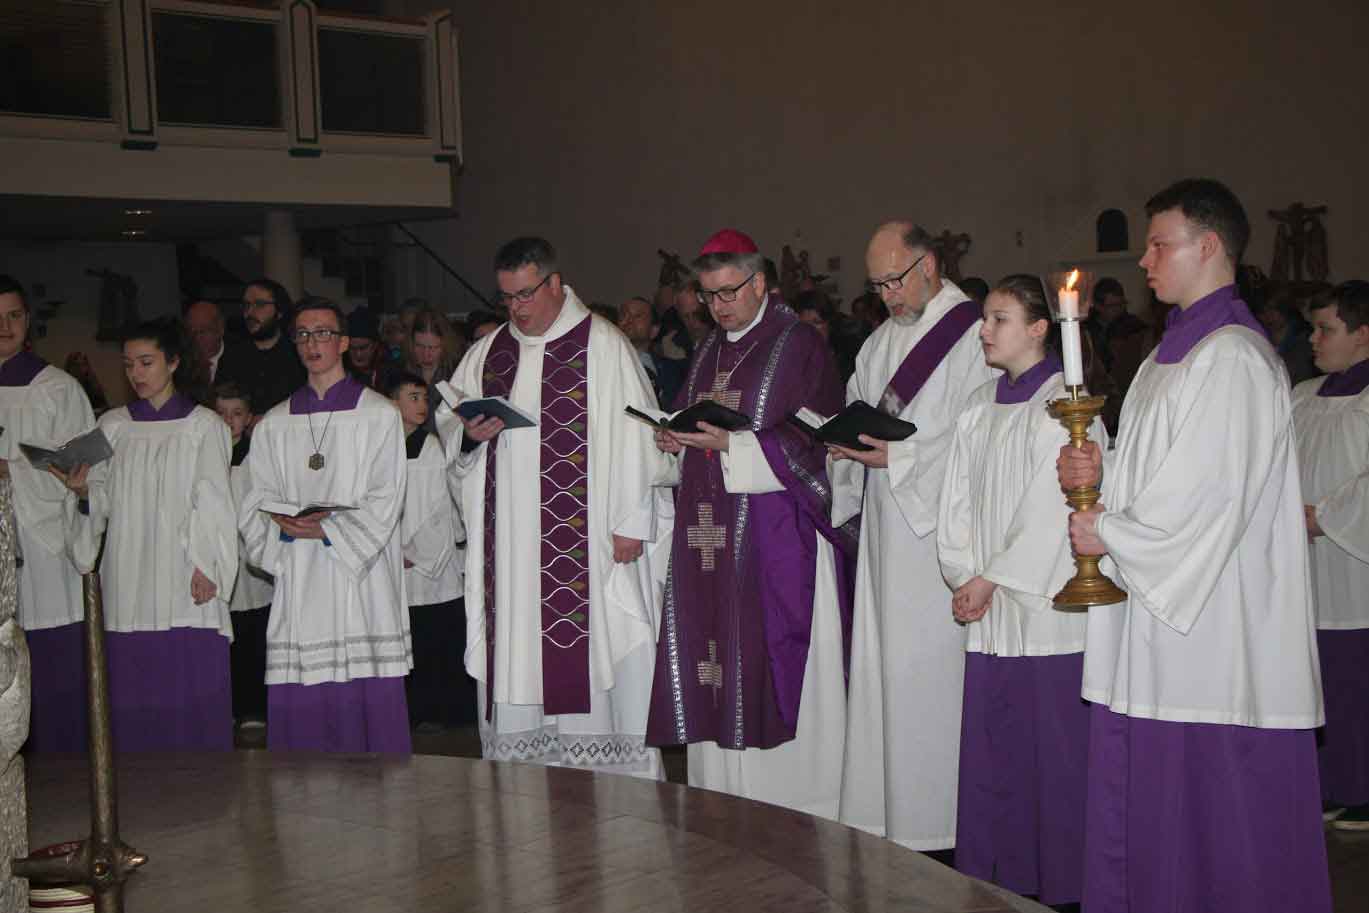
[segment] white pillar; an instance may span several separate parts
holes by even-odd
[[[264,276],[282,284],[295,300],[303,295],[301,241],[296,227],[293,212],[285,210],[270,210],[266,214],[262,246]]]

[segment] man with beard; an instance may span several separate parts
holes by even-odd
[[[283,336],[282,327],[288,320],[292,305],[291,295],[278,283],[266,277],[249,282],[244,291],[243,298],[244,320],[251,344],[225,352],[215,376],[216,382],[231,382],[249,393],[254,414],[261,416],[305,383],[306,372],[293,345]]]
[[[348,372],[370,388],[379,391],[382,381],[382,347],[380,341],[380,326],[378,318],[369,308],[363,307],[351,312],[346,319],[350,344],[344,358]]]
[[[847,401],[862,400],[915,424],[918,431],[903,442],[884,442],[863,436],[869,452],[833,447],[834,525],[862,514],[852,639],[847,745],[840,811],[840,821],[884,836],[914,850],[939,850],[954,846],[961,706],[966,634],[951,614],[951,592],[941,576],[935,535],[945,471],[958,418],[969,395],[996,374],[985,363],[979,339],[980,309],[959,287],[942,277],[940,257],[932,237],[908,221],[881,225],[868,244],[866,262],[870,284],[891,314],[863,345],[847,388]]]

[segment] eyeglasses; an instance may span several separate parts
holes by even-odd
[[[311,339],[320,343],[326,343],[345,334],[340,331],[328,328],[311,330],[297,330],[290,336],[296,345],[303,345],[308,343]]]
[[[533,299],[536,293],[556,273],[552,272],[547,274],[539,283],[532,287],[511,293],[505,293],[501,291],[498,295],[499,301],[506,305],[510,303],[515,299],[521,302],[525,303]]]
[[[924,253],[910,266],[897,276],[886,280],[868,280],[866,284],[868,290],[875,293],[881,293],[885,291],[896,291],[902,288],[904,278],[928,255]]]
[[[758,273],[754,272],[741,282],[733,287],[721,288],[714,290],[699,289],[696,294],[700,303],[708,306],[715,297],[725,303],[730,303],[736,300],[741,289],[747,286]]]

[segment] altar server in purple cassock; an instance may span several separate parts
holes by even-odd
[[[1316,364],[1327,376],[1306,380],[1294,388],[1292,400],[1312,569],[1326,718],[1319,751],[1322,800],[1333,827],[1340,830],[1369,830],[1369,282],[1357,280],[1344,283],[1311,303],[1312,341]]]
[[[20,442],[54,448],[93,428],[95,419],[80,385],[71,375],[48,363],[26,348],[32,318],[23,287],[12,277],[0,276],[0,429],[0,476],[10,488],[10,505],[18,535],[18,620],[25,633],[32,659],[32,713],[27,747],[29,751],[82,752],[86,750],[87,710],[83,656],[84,632],[81,578],[70,556],[70,544],[63,521],[63,505],[68,493],[61,481],[32,467],[19,448]]]
[[[825,472],[825,449],[786,420],[803,407],[825,417],[841,410],[840,382],[823,337],[776,298],[767,299],[763,260],[751,238],[728,228],[709,238],[693,265],[700,300],[716,320],[716,328],[696,346],[676,409],[709,399],[750,417],[749,427],[730,432],[703,422],[695,433],[658,431],[657,446],[674,456],[667,481],[677,486],[675,529],[668,582],[664,591],[648,741],[659,745],[688,743],[688,783],[832,818],[836,817],[845,731],[845,646],[851,608],[845,557],[854,555],[857,538],[854,523],[843,530],[830,527],[831,493]]]
[[[660,752],[644,744],[655,632],[650,564],[655,553],[668,545],[669,500],[651,486],[665,461],[652,444],[651,429],[625,414],[625,407],[653,410],[655,397],[633,346],[613,323],[591,313],[562,278],[554,249],[545,239],[525,237],[509,241],[495,255],[496,280],[511,320],[470,347],[444,393],[461,401],[501,396],[537,423],[531,427],[510,427],[490,413],[463,419],[445,402],[437,408],[436,421],[458,489],[466,528],[466,669],[476,681],[483,757],[661,778]]]
[[[866,266],[871,288],[879,293],[892,315],[863,344],[845,394],[848,401],[862,400],[916,425],[918,431],[902,442],[869,441],[873,451],[835,450],[831,471],[835,493],[832,520],[841,524],[860,514],[861,542],[856,580],[847,740],[839,820],[918,850],[945,849],[955,844],[957,776],[966,631],[952,616],[952,593],[943,579],[937,557],[936,531],[946,468],[956,424],[969,396],[997,373],[986,365],[979,341],[980,308],[943,275],[934,239],[910,222],[890,222],[878,228],[867,247]]]
[[[232,633],[228,604],[238,571],[239,555],[229,478],[230,434],[217,414],[195,403],[180,390],[194,355],[177,320],[162,317],[139,326],[124,340],[124,369],[137,400],[103,414],[98,424],[113,449],[113,457],[92,467],[76,466],[65,480],[81,501],[68,504],[67,521],[77,531],[72,554],[81,570],[92,569],[100,552],[99,536],[106,535],[99,564],[105,616],[112,731],[116,752],[231,750],[233,746],[229,652]]]
[[[239,508],[238,522],[250,561],[276,579],[267,632],[267,745],[271,750],[407,753],[412,749],[404,682],[413,662],[398,529],[406,491],[406,449],[401,417],[392,402],[347,374],[341,358],[348,345],[342,313],[330,300],[314,298],[299,303],[286,340],[296,348],[307,372],[307,382],[266,413],[253,431],[248,461],[252,487]],[[284,516],[281,507],[302,508],[316,505],[337,506],[298,517]]]
[[[1015,275],[1003,279],[987,296],[980,334],[987,363],[1006,372],[975,391],[958,419],[936,531],[942,571],[954,591],[952,614],[968,628],[960,757],[955,863],[958,870],[1052,904],[1077,903],[1081,892],[1088,709],[1080,694],[1087,613],[1056,608],[1052,598],[1075,573],[1068,540],[1068,509],[1053,464],[1069,433],[1047,410],[1048,402],[1065,397],[1058,329],[1053,325],[1046,291],[1038,276]],[[1100,418],[1091,428],[1091,439],[1105,444],[1108,436]]]
[[[1140,262],[1159,301],[1174,304],[1161,341],[1139,370],[1124,402],[1116,448],[1105,461],[1099,447],[1063,448],[1057,465],[1062,486],[1103,484],[1096,510],[1071,514],[1070,533],[1076,553],[1107,555],[1101,567],[1129,594],[1125,603],[1089,609],[1082,696],[1091,702],[1083,908],[1091,913],[1175,913],[1208,909],[1252,913],[1325,913],[1330,910],[1329,880],[1320,806],[1315,734],[1323,715],[1305,522],[1288,381],[1282,363],[1235,288],[1235,273],[1250,233],[1245,211],[1231,190],[1212,180],[1180,181],[1150,199],[1146,253]]]

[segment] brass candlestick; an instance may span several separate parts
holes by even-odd
[[[1101,556],[1082,556],[1075,553],[1076,574],[1054,598],[1056,606],[1077,608],[1118,603],[1128,598],[1126,593],[1098,569]],[[1088,439],[1088,427],[1102,409],[1106,398],[1102,396],[1080,396],[1082,386],[1069,386],[1069,397],[1055,400],[1049,404],[1049,412],[1067,428],[1072,446],[1080,449]],[[1066,493],[1066,501],[1077,511],[1088,511],[1100,500],[1100,490],[1095,486],[1070,488]]]

